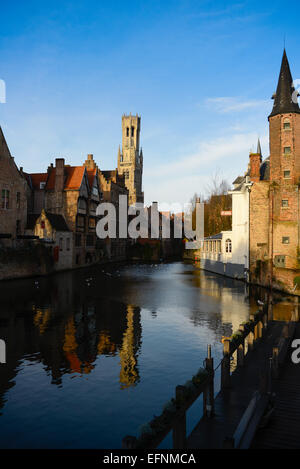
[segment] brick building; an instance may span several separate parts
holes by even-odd
[[[122,195],[129,197],[129,192],[125,185],[125,180],[124,175],[120,175],[117,170],[101,171],[94,160],[93,155],[89,154],[86,161],[85,160],[84,165],[90,171],[97,170],[99,184],[101,192],[101,202],[110,202],[115,206],[116,212],[116,218],[117,224],[116,229],[117,237],[113,239],[107,239],[102,241],[105,246],[106,255],[110,258],[125,259],[126,255],[127,239],[121,238],[118,237],[119,229],[119,196]]]
[[[65,161],[62,157],[55,160],[55,168],[52,163],[48,168],[47,173],[30,174],[26,174],[26,178],[31,191],[28,198],[29,202],[30,210],[32,214],[40,215],[43,208],[49,214],[54,214],[61,215],[65,221],[68,228],[72,233],[71,247],[72,251],[72,266],[78,266],[87,264],[98,260],[100,253],[96,249],[96,209],[100,201],[101,193],[98,178],[98,169],[89,170],[84,166],[73,166],[65,165]],[[33,228],[28,226],[29,230]]]
[[[299,218],[300,202],[299,197],[300,175],[300,111],[297,99],[298,94],[294,87],[286,52],[284,50],[276,93],[273,95],[274,103],[272,111],[268,118],[269,122],[269,134],[270,156],[262,162],[261,150],[250,154],[249,173],[251,183],[250,202],[250,278],[252,282],[285,290],[292,293],[300,294],[300,257],[299,253],[300,231]]]
[[[0,194],[1,198],[0,205],[0,241],[1,245],[6,245],[10,246],[15,244],[16,237],[23,235],[26,227],[27,211],[27,184],[21,173],[15,164],[14,159],[11,155],[1,128],[0,129]]]

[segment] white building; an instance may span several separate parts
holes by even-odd
[[[223,231],[213,236],[204,239],[200,255],[200,262],[203,269],[211,271],[235,278],[248,280],[249,264],[249,226],[250,204],[250,194],[251,184],[248,170],[244,176],[237,177],[233,184],[233,189],[227,193],[232,195],[232,231]],[[257,153],[261,155],[261,150],[260,143],[258,140]]]

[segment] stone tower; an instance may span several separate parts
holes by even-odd
[[[276,277],[292,288],[294,279],[299,273],[299,256],[300,234],[299,227],[300,205],[299,191],[300,179],[300,111],[297,99],[298,93],[294,87],[291,73],[286,53],[284,49],[276,93],[273,95],[274,103],[273,108],[269,117],[270,157],[269,227],[269,257],[272,261],[272,277]]]
[[[144,195],[142,191],[143,156],[142,149],[140,149],[140,133],[141,117],[137,115],[133,117],[130,112],[130,115],[122,115],[122,152],[119,147],[118,156],[118,171],[120,175],[124,174],[125,178],[125,184],[129,192],[129,204],[131,205],[137,203],[137,202],[144,203]]]

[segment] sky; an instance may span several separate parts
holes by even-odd
[[[121,118],[124,113],[141,114],[141,141],[144,157],[143,189],[146,203],[187,203],[195,192],[205,194],[212,178],[216,175],[231,182],[246,171],[250,149],[254,150],[260,136],[264,158],[268,156],[268,115],[273,107],[271,97],[276,89],[284,42],[294,79],[300,79],[300,33],[296,2],[270,1],[230,2],[198,0],[143,0],[118,1],[88,0],[17,1],[1,3],[0,64],[0,79],[6,83],[6,103],[0,104],[0,123],[15,161],[28,172],[45,172],[49,164],[59,157],[64,157],[67,164],[80,165],[91,152],[101,170],[112,169],[117,166],[117,153],[121,138]]]

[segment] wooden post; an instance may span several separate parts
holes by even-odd
[[[257,325],[258,329],[258,338],[262,338],[263,334],[263,324],[262,320],[260,320]]]
[[[122,441],[122,449],[135,449],[136,447],[137,440],[136,437],[128,435],[124,437]]]
[[[206,388],[203,395],[203,415],[208,417],[212,417],[214,414],[214,368],[213,359],[211,356],[211,345],[208,345],[208,350],[207,357],[205,360],[205,367],[211,376],[209,383]]]
[[[248,351],[252,351],[254,347],[254,335],[252,331],[250,331],[247,337],[248,343]]]
[[[237,366],[239,366],[239,367],[244,365],[245,349],[245,340],[244,337],[242,342],[239,346],[237,350]],[[240,324],[239,327],[239,331],[241,331],[244,336],[245,330],[245,326],[244,324]]]
[[[223,352],[223,357],[221,365],[221,389],[229,388],[230,386],[230,340],[226,338],[223,342],[224,347]]]
[[[184,449],[186,446],[186,413],[187,412],[183,411],[182,412],[178,411],[179,414],[175,424],[174,423],[173,432],[173,449]],[[185,387],[180,385],[176,387],[175,396],[176,398],[180,398],[183,395]]]
[[[238,367],[242,367],[244,364],[244,341],[238,346],[237,351],[237,365]]]
[[[273,347],[272,365],[272,377],[277,378],[278,376],[278,360],[279,348],[277,347]]]

